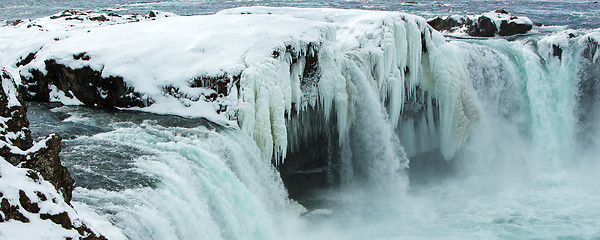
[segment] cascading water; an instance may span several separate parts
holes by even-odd
[[[66,121],[92,127],[66,142],[63,157],[83,185],[76,190],[74,199],[90,207],[118,228],[112,238],[149,239],[353,239],[516,239],[527,238],[592,239],[600,236],[600,190],[593,181],[598,169],[599,116],[597,108],[600,58],[597,33],[585,34],[562,32],[546,37],[524,36],[514,40],[447,40],[429,29],[423,20],[394,14],[371,29],[368,24],[360,33],[350,26],[358,22],[344,21],[345,13],[339,13],[335,27],[324,28],[324,41],[318,49],[291,64],[290,56],[243,59],[249,67],[241,74],[240,128],[225,128],[204,124],[192,124],[166,116],[143,117],[157,120],[131,120],[128,112],[124,119],[109,114],[80,112],[71,108],[58,108],[73,116]],[[304,213],[302,207],[289,200],[281,178],[269,161],[272,155],[280,170],[298,161],[315,163],[296,173],[302,177],[317,172],[329,173],[325,189],[302,196],[313,211]],[[448,173],[435,179],[430,174],[409,187],[409,176],[420,170],[419,161],[425,161]],[[300,74],[311,56],[318,66],[319,82],[300,86]],[[100,151],[110,151],[110,159],[84,161],[85,156],[96,156]],[[326,159],[302,159],[302,153],[311,147],[324,147],[328,149],[304,156]],[[98,166],[107,162],[119,171],[99,171]],[[369,18],[382,13],[363,13],[359,19],[368,22]],[[101,181],[85,179],[86,174],[99,174]],[[229,14],[249,11],[262,12],[258,9],[232,10]],[[268,9],[268,14],[278,14],[277,9]],[[339,185],[331,184],[336,177]],[[120,181],[134,178],[138,181]]]
[[[91,112],[87,109],[63,107],[53,111],[73,115],[63,122],[50,124],[68,129],[79,128],[84,135],[66,141],[62,155],[63,159],[72,159],[66,163],[74,172],[74,176],[86,188],[78,188],[76,192],[78,202],[82,202],[97,209],[115,226],[121,229],[122,233],[107,236],[116,239],[228,239],[278,239],[285,226],[276,220],[299,214],[302,209],[289,201],[281,180],[273,167],[267,162],[261,160],[260,151],[249,137],[236,130],[216,128],[210,125],[202,125],[195,120],[183,120],[176,117],[142,116],[136,113],[115,115],[105,112]],[[158,120],[141,120],[150,117]],[[35,127],[45,128],[46,123]],[[91,174],[96,175],[92,178],[85,178]]]

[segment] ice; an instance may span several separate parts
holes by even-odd
[[[440,104],[428,104],[426,110],[430,112],[424,120],[420,115],[415,118],[428,126],[419,131],[401,128],[415,137],[403,139],[412,142],[418,137],[431,145],[420,149],[440,147],[445,157],[450,158],[466,139],[472,122],[477,121],[477,111],[470,102],[464,67],[442,35],[430,28],[425,19],[413,15],[391,12],[327,9],[250,7],[225,10],[214,15],[200,16],[182,16],[159,14],[155,19],[141,18],[139,22],[115,17],[106,22],[87,21],[96,13],[88,13],[82,21],[46,18],[30,21],[37,26],[28,28],[25,23],[0,28],[2,35],[9,44],[1,50],[7,53],[1,63],[17,70],[26,78],[31,77],[30,72],[34,69],[45,72],[45,61],[49,59],[73,69],[88,67],[101,73],[102,77],[123,77],[125,84],[153,102],[149,107],[136,107],[131,109],[191,117],[203,117],[223,125],[238,127],[254,138],[264,154],[263,158],[267,161],[274,157],[274,164],[283,161],[289,146],[286,119],[303,112],[307,107],[323,109],[321,113],[327,122],[335,116],[339,142],[345,142],[355,121],[357,101],[366,90],[358,92],[346,62],[350,61],[367,77],[371,89],[386,109],[387,114],[382,116],[394,129],[415,116],[407,115],[405,106],[423,93]],[[204,77],[226,79],[226,95],[208,101],[206,96],[217,93],[209,89],[191,87],[193,81]],[[52,86],[51,100],[69,104],[81,104],[78,100]],[[36,57],[26,66],[17,66],[15,62],[32,52]],[[309,59],[316,62],[316,69],[307,69]],[[178,96],[168,94],[164,89],[177,89]],[[303,76],[307,71],[316,78],[311,80]],[[35,42],[19,41],[34,38]]]

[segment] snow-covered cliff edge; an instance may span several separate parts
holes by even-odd
[[[321,9],[267,8],[256,7],[227,10],[215,15],[182,17],[178,16],[145,18],[141,21],[113,20],[106,13],[106,21],[92,21],[84,15],[78,20],[66,14],[0,28],[7,43],[2,51],[11,53],[2,62],[19,71],[31,99],[60,101],[67,104],[80,103],[91,105],[124,107],[162,113],[204,117],[224,125],[237,125],[254,138],[268,159],[274,158],[276,163],[284,161],[287,152],[302,134],[285,127],[291,115],[300,115],[308,109],[321,109],[318,114],[327,119],[335,118],[340,142],[344,142],[355,119],[359,96],[372,92],[376,95],[374,100],[385,108],[391,128],[409,132],[420,145],[408,148],[410,154],[440,147],[445,157],[450,158],[467,138],[470,122],[477,120],[477,113],[467,94],[466,78],[459,61],[440,63],[440,56],[456,55],[455,50],[422,18],[406,14],[387,12]],[[364,79],[368,91],[360,90],[359,79]],[[22,39],[36,39],[29,42]]]
[[[66,168],[62,166],[59,157],[61,138],[55,133],[36,143],[32,141],[31,134],[28,129],[29,123],[26,116],[26,107],[21,94],[11,75],[1,68],[0,76],[2,87],[0,94],[0,112],[1,116],[0,131],[0,223],[0,238],[5,239],[94,239],[106,239],[101,235],[92,231],[80,217],[70,204],[74,182]]]

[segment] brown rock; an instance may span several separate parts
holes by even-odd
[[[62,166],[59,156],[61,149],[60,143],[62,139],[58,134],[52,134],[44,140],[46,147],[42,147],[37,151],[29,154],[26,161],[21,165],[23,167],[35,170],[41,174],[45,180],[53,184],[56,188],[63,196],[68,204],[72,197],[72,193],[74,181],[71,177],[66,167]]]

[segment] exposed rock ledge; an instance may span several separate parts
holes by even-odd
[[[16,84],[10,74],[2,68],[0,73],[2,88],[0,92],[0,114],[2,118],[0,124],[0,222],[5,222],[7,227],[14,226],[19,222],[23,224],[49,224],[43,221],[51,223],[53,235],[70,239],[77,238],[90,240],[107,238],[94,232],[79,218],[77,213],[70,204],[74,181],[66,168],[62,166],[59,156],[61,139],[59,135],[53,134],[39,142],[34,143],[28,129],[29,123],[26,116],[26,106]],[[8,238],[15,237],[7,233],[0,230],[0,236]],[[21,233],[28,237],[27,233]]]
[[[479,37],[493,37],[497,35],[502,36],[512,36],[518,34],[524,34],[530,31],[533,27],[533,23],[528,17],[517,17],[503,9],[485,13],[478,16],[460,16],[456,15],[443,18],[442,17],[438,17],[428,20],[428,23],[435,29],[439,31],[453,34],[456,33],[465,33],[470,36]]]

